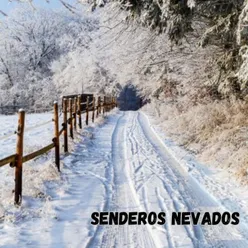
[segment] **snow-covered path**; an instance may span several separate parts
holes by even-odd
[[[167,149],[163,142],[150,125],[147,117],[141,112],[133,112],[121,112],[115,115],[109,116],[107,123],[94,129],[93,136],[86,141],[79,143],[73,153],[65,158],[62,179],[63,183],[57,188],[47,184],[47,189],[52,198],[43,209],[44,213],[41,218],[28,218],[16,223],[4,223],[0,225],[0,246],[7,247],[154,247],[233,247],[248,247],[248,235],[246,224],[242,223],[237,226],[225,226],[221,225],[213,226],[171,226],[170,221],[170,216],[173,211],[179,211],[222,212],[227,209],[213,196],[186,170],[175,160]],[[92,212],[101,212],[99,211],[152,212],[167,212],[167,223],[163,226],[153,225],[94,226],[90,224]]]

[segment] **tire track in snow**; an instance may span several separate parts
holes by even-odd
[[[111,201],[113,197],[113,194],[112,196],[114,189],[113,187],[114,183],[114,176],[112,158],[109,158],[108,166],[105,172],[105,175],[106,179],[104,184],[105,188],[106,195],[105,198],[105,202],[103,207],[101,211],[104,212],[111,211]],[[101,241],[104,230],[104,226],[98,225],[94,233],[88,242],[86,246],[87,248],[99,246]],[[122,114],[118,119],[115,125],[111,140],[112,145],[113,143],[113,136],[116,131],[116,127],[120,121],[123,116]],[[103,179],[100,180],[103,181]],[[107,180],[107,184],[106,182]]]
[[[149,122],[143,114],[136,112],[125,112],[117,121],[112,136],[112,156],[109,160],[109,164],[105,174],[107,181],[102,178],[97,178],[106,186],[107,183],[105,204],[102,211],[126,211],[124,212],[137,211],[157,212],[164,211],[169,217],[172,211],[198,211],[203,212],[211,210],[219,211],[223,210],[222,206],[186,171],[179,165],[175,158],[170,155],[163,143],[149,125]],[[87,247],[101,247],[105,248],[114,247],[165,247],[174,248],[178,247],[213,248],[225,247],[229,248],[234,247],[240,248],[248,246],[247,240],[243,239],[236,227],[228,227],[218,226],[217,228],[209,226],[171,226],[169,221],[163,227],[159,226],[98,226]]]
[[[144,135],[140,125],[138,126],[136,123],[136,134],[130,134],[130,142],[135,143],[137,148],[139,151],[137,154],[137,163],[140,164],[141,162],[143,171],[145,167],[147,170],[153,174],[149,174],[153,176],[155,175],[162,183],[159,184],[159,187],[164,188],[166,192],[166,198],[171,201],[171,205],[175,206],[170,210],[180,211],[178,205],[186,205],[180,201],[173,196],[177,194],[180,195],[180,192],[174,190],[169,186],[175,182],[170,181],[167,186],[164,179],[161,175],[161,171],[156,171],[156,167],[161,166],[165,166],[163,161],[159,160],[160,158],[157,153],[152,146],[147,140]],[[196,239],[194,235],[190,230],[188,226],[178,226],[176,229],[175,235],[180,234],[180,240],[189,238],[191,241],[187,241],[187,247],[193,247],[194,242]],[[155,206],[148,207],[148,198],[147,191],[145,186],[148,182],[142,175],[143,181],[142,196],[144,203],[145,208],[147,212],[149,211],[154,211]],[[149,187],[150,195],[154,194],[158,195],[156,191],[157,187],[153,182]],[[168,244],[172,243],[173,238],[170,237],[170,240],[168,240]],[[166,177],[171,178],[172,176],[167,173]],[[137,118],[138,116],[136,113],[135,118],[136,122],[138,122]],[[182,234],[184,233],[183,229],[185,229],[184,239]],[[137,187],[137,192],[139,189]],[[155,158],[152,157],[155,156]],[[156,200],[159,201],[159,199]],[[142,160],[143,157],[143,162]],[[166,225],[165,228],[166,230]]]
[[[160,192],[159,188],[156,187],[156,194],[158,199],[158,203],[162,211],[164,211],[166,214],[166,216],[169,216],[169,212],[167,208],[164,200],[160,194]],[[169,246],[169,248],[174,248],[175,246],[176,248],[175,243],[172,237],[172,234],[170,226],[168,223],[169,222],[166,222],[165,227],[167,231],[167,238]]]
[[[128,114],[124,113],[122,117],[118,121],[112,136],[112,147],[113,179],[113,194],[108,211],[119,211],[117,212],[126,211],[126,212],[133,211],[141,212],[141,205],[135,191],[133,183],[131,167],[127,155],[127,143],[126,145],[127,136]],[[134,226],[125,225],[121,226],[103,226],[102,233],[102,238],[96,233],[98,237],[94,237],[96,242],[91,243],[91,247],[161,247],[161,244],[153,238],[152,232],[148,226]]]
[[[152,145],[149,143],[145,137],[144,141],[140,147],[140,153],[146,158],[147,164],[145,164],[145,167],[151,171],[157,178],[161,180],[163,186],[167,193],[167,198],[171,199],[172,203],[174,207],[175,208],[171,209],[178,212],[183,210],[179,206],[183,206],[187,207],[186,211],[190,211],[191,208],[190,208],[189,204],[185,201],[185,197],[182,196],[182,192],[178,189],[178,179],[167,164],[163,164],[165,163],[158,157],[153,161],[150,157],[151,157],[151,151],[153,150],[147,147]],[[202,234],[200,237],[199,233],[200,231],[198,227],[194,226],[192,231],[191,231],[189,226],[185,226],[181,227],[184,228],[188,236],[192,242],[192,245],[197,246],[200,240],[201,240],[201,245],[206,242],[203,239]],[[158,165],[162,166],[163,170],[167,169],[163,173],[165,177],[163,178],[161,175],[161,171],[156,171],[155,167]],[[146,151],[144,148],[145,146],[150,152],[150,156],[146,155]],[[143,140],[141,135],[140,134],[139,139],[139,140]],[[156,154],[156,150],[154,150],[153,153]],[[138,145],[138,141],[136,140],[136,141]],[[182,232],[182,230],[179,231]],[[145,181],[144,184],[146,183]]]
[[[218,202],[213,196],[209,195],[207,191],[186,171],[181,167],[178,163],[170,154],[166,149],[165,145],[162,141],[149,125],[149,121],[147,119],[143,114],[139,113],[138,116],[138,120],[145,136],[147,140],[154,148],[161,158],[168,161],[170,166],[166,168],[169,168],[181,183],[178,188],[185,200],[186,204],[190,211],[198,211],[203,212],[210,211],[218,211],[223,212],[226,210]],[[195,244],[196,247],[235,247],[239,248],[244,247],[248,247],[248,242],[244,239],[239,231],[237,226],[227,226],[219,225],[217,226],[193,226],[197,238],[201,237],[200,238],[200,243]]]

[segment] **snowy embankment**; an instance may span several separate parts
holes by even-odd
[[[199,247],[203,248],[216,247],[248,247],[248,200],[247,193],[241,194],[243,189],[237,187],[230,181],[224,181],[219,176],[218,171],[208,169],[196,163],[192,157],[168,141],[164,142],[164,138],[159,129],[151,124],[148,117],[144,113],[139,112],[117,112],[104,120],[101,125],[86,128],[84,134],[78,136],[78,140],[70,154],[62,159],[63,167],[60,176],[55,170],[50,159],[46,160],[45,166],[38,158],[39,166],[33,161],[32,167],[35,173],[26,174],[31,183],[28,187],[24,188],[24,205],[20,208],[13,207],[9,204],[4,213],[0,227],[0,246],[9,247],[147,247]],[[166,212],[168,222],[162,226],[154,225],[124,226],[91,226],[91,213],[100,211]],[[236,211],[240,212],[240,224],[236,226],[229,225],[205,226],[170,226],[170,214],[174,211],[188,211],[211,212]],[[30,192],[36,189],[39,190],[35,198]],[[39,179],[39,187],[34,187],[32,183]]]

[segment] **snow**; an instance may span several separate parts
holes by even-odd
[[[247,190],[228,178],[223,171],[201,165],[195,161],[194,157],[167,139],[161,131],[160,126],[152,124],[151,118],[141,111],[132,111],[120,112],[116,111],[96,124],[86,128],[78,136],[69,155],[62,158],[62,171],[60,175],[52,165],[51,156],[44,157],[32,164],[33,170],[39,170],[42,163],[43,173],[36,175],[33,181],[41,180],[34,188],[31,181],[29,187],[24,189],[23,205],[19,208],[3,203],[7,198],[2,198],[1,194],[0,220],[0,247],[7,247],[138,247],[248,247],[248,241],[247,229],[248,197]],[[163,226],[154,225],[128,226],[91,226],[91,213],[100,211],[127,211],[166,212],[168,222]],[[237,226],[170,226],[170,214],[174,211],[198,211],[202,212],[227,211],[238,211],[241,215],[241,223]],[[47,120],[48,114],[35,116],[43,121]],[[30,125],[34,125],[34,117],[30,117],[29,121]],[[1,168],[0,177],[6,168]],[[44,139],[41,132],[39,139]],[[15,117],[5,117],[10,120]],[[29,192],[35,190],[35,195]]]
[[[54,123],[52,122],[53,114],[51,113],[47,113],[43,114],[26,114],[25,119],[24,142],[24,154],[26,154],[36,150],[37,147],[43,147],[51,143],[52,141],[54,130]],[[0,115],[0,120],[1,124],[0,129],[0,143],[1,147],[0,154],[0,158],[2,158],[15,153],[16,137],[15,131],[17,131],[18,119],[18,115],[14,115],[8,116]]]

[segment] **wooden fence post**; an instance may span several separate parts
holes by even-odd
[[[16,153],[15,172],[15,196],[14,201],[16,205],[20,205],[22,200],[22,167],[23,161],[22,163],[23,153],[23,143],[24,135],[25,115],[25,111],[21,109],[19,112],[18,125],[17,136]]]
[[[97,106],[97,118],[99,116],[100,104],[100,97],[98,95]]]
[[[77,127],[77,99],[78,98],[74,97],[74,107],[73,111],[74,113],[73,112],[74,119],[73,124],[74,122],[74,128],[76,131]]]
[[[109,98],[105,97],[105,103],[106,107],[105,112],[107,113],[109,110],[108,99]]]
[[[64,135],[64,152],[67,153],[68,151],[68,132],[67,117],[67,99],[64,99],[63,102],[63,114],[64,114],[63,118],[64,132],[63,131]]]
[[[58,170],[59,172],[60,170],[60,152],[59,135],[59,121],[58,108],[58,104],[55,100],[54,105],[54,120],[55,124],[54,128],[55,127],[54,133],[55,137],[54,135],[55,151],[55,163]]]
[[[100,96],[99,98],[99,114],[103,113],[102,112],[102,100]]]
[[[73,140],[73,125],[72,110],[72,100],[70,97],[69,102],[69,124],[70,136]]]
[[[63,112],[64,106],[64,99],[62,95],[61,100],[61,106]]]
[[[104,96],[103,103],[103,116],[105,114],[106,110],[106,105],[105,107],[106,103],[106,96]]]
[[[95,116],[95,98],[93,95],[93,108],[92,117],[92,121],[94,124]]]
[[[109,97],[106,97],[106,112],[109,112]]]
[[[113,109],[114,109],[116,105],[115,101],[116,102],[115,98],[116,99],[114,96],[113,101]]]
[[[108,111],[108,99],[105,95],[105,107],[106,105],[105,109],[105,113],[109,112]]]
[[[82,125],[81,110],[81,95],[79,95],[78,98],[78,118],[79,128],[82,129]]]
[[[86,125],[88,125],[89,113],[89,98],[87,95],[86,108]]]

